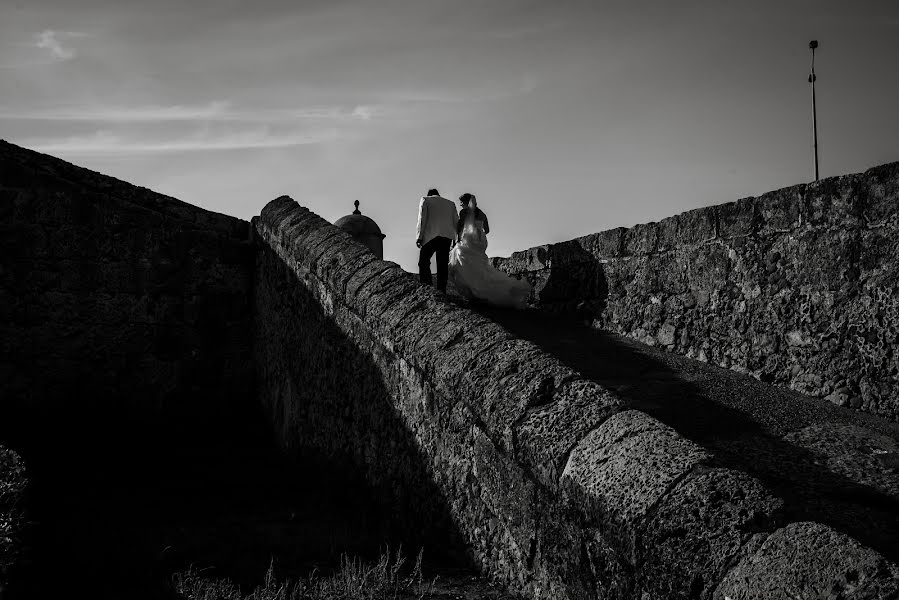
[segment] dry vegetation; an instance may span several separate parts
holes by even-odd
[[[340,570],[326,578],[313,573],[304,579],[296,581],[278,581],[272,566],[268,569],[264,583],[245,596],[234,583],[226,579],[206,579],[200,572],[193,570],[176,574],[173,579],[175,590],[186,600],[351,600],[424,599],[431,598],[435,581],[426,581],[422,574],[420,552],[412,568],[405,568],[405,559],[399,551],[393,557],[387,550],[375,564],[365,564],[360,560],[343,557]]]

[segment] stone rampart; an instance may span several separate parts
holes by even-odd
[[[697,209],[655,222],[605,231],[560,243],[536,247],[493,261],[506,272],[524,275],[535,287],[534,300],[548,310],[577,312],[598,326],[668,350],[726,367],[836,403],[899,420],[899,162],[855,174],[799,185],[726,204]]]
[[[98,429],[105,444],[114,436],[131,436],[136,432],[126,423],[146,424],[155,419],[171,428],[183,423],[197,437],[195,416],[208,426],[252,396],[251,351],[251,292],[254,255],[247,222],[211,212],[50,157],[0,141],[0,371],[0,421],[31,444],[60,443],[51,436],[69,431],[85,444],[95,437],[84,428]]]
[[[849,537],[817,523],[784,523],[782,501],[745,473],[717,466],[707,451],[643,412],[628,409],[618,397],[483,317],[452,304],[394,264],[379,260],[345,233],[285,196],[269,203],[253,224],[258,237],[254,350],[257,374],[257,396],[266,408],[283,447],[338,458],[356,467],[425,537],[447,531],[462,541],[485,574],[530,598],[716,598],[809,597],[880,598],[899,593],[899,569]]]

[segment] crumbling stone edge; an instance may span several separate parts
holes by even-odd
[[[782,501],[746,473],[712,466],[708,452],[643,412],[628,409],[615,395],[487,319],[451,303],[394,264],[378,260],[359,243],[285,195],[269,203],[252,222],[257,241],[272,251],[294,275],[303,291],[348,338],[356,340],[377,365],[390,396],[390,407],[414,438],[451,513],[452,520],[483,572],[515,593],[530,598],[694,598],[737,599],[793,597],[892,598],[899,596],[899,567],[848,536],[818,523],[784,523]],[[290,398],[277,383],[267,382],[265,399],[276,421]],[[376,459],[361,465],[372,482],[390,476]]]

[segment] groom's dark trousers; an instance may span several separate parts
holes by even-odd
[[[419,270],[420,282],[428,285],[432,285],[432,277],[430,269],[430,265],[431,257],[436,254],[436,266],[437,288],[445,293],[447,284],[449,254],[451,243],[451,239],[438,236],[425,243],[420,249]]]

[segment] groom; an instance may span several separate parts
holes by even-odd
[[[431,257],[436,254],[437,283],[436,287],[445,293],[447,284],[449,252],[452,240],[455,236],[458,218],[456,208],[453,202],[440,196],[437,189],[429,189],[427,196],[421,198],[418,217],[416,245],[420,248],[419,267],[419,274],[421,283],[431,285],[432,279],[430,268]]]

